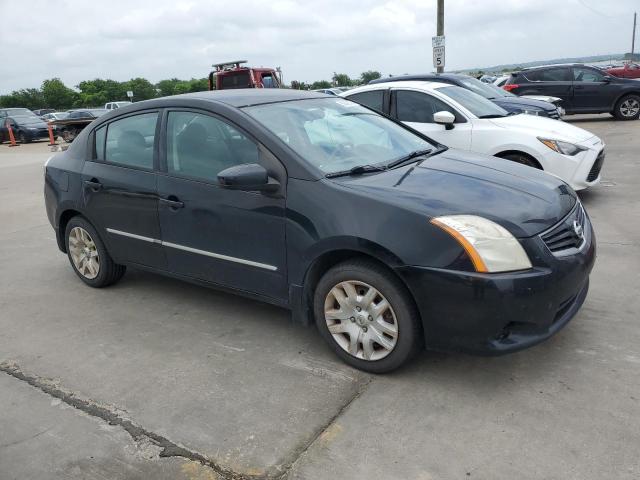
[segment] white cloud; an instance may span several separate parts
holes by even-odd
[[[0,1],[0,16],[3,20],[0,37],[4,57],[0,86],[0,94],[14,89],[39,86],[44,79],[58,76],[70,86],[82,80],[99,77],[120,80],[141,76],[153,81],[172,77],[185,78],[206,76],[212,63],[245,58],[253,65],[282,66],[286,81],[294,79],[307,81],[331,77],[334,70],[354,76],[369,68],[393,74],[431,70],[431,38],[435,33],[435,0],[319,0],[315,2],[296,0],[252,1],[110,0],[106,2],[74,0],[26,0],[19,2]],[[445,32],[447,36],[447,67],[454,69],[569,56],[625,52],[629,49],[632,11],[636,4],[634,0],[607,2],[606,9],[594,0],[445,0]]]

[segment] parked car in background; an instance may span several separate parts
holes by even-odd
[[[548,95],[561,98],[567,114],[588,113],[609,113],[621,120],[635,120],[640,116],[640,84],[637,80],[614,77],[597,68],[581,64],[564,64],[530,68],[512,74],[503,88],[518,95]]]
[[[56,129],[56,135],[61,137],[67,142],[72,142],[75,138],[83,129],[97,118],[109,112],[105,109],[78,109],[76,110],[70,110],[65,118],[51,121],[51,123]]]
[[[600,180],[600,172],[605,155],[603,142],[590,132],[566,123],[539,116],[510,113],[483,97],[467,89],[442,83],[419,81],[404,81],[372,84],[349,91],[343,96],[401,121],[418,131],[449,147],[495,156],[543,170],[560,178],[577,190],[597,184]]]
[[[116,102],[109,102],[105,104],[104,109],[107,110],[113,110],[130,105],[133,103],[130,101],[118,101]]]
[[[343,94],[343,90],[339,88],[326,88],[322,89],[316,89],[312,90],[312,91],[336,96],[341,94],[342,92]]]
[[[33,111],[25,108],[0,108],[0,119],[13,116],[31,116],[35,115]]]
[[[49,122],[57,120],[62,120],[68,117],[69,113],[70,112],[52,112],[46,114],[42,117],[45,121]]]
[[[587,296],[589,276],[595,260],[595,239],[590,220],[575,193],[558,178],[513,163],[448,149],[407,127],[346,99],[288,89],[247,89],[216,93],[202,92],[139,102],[125,114],[111,113],[84,130],[68,150],[51,157],[45,165],[45,205],[60,250],[66,253],[74,273],[89,287],[105,287],[118,281],[131,266],[222,289],[292,309],[294,320],[314,322],[331,349],[348,364],[373,373],[387,372],[402,365],[422,348],[500,354],[532,346],[554,335],[574,317]],[[123,292],[109,292],[110,302]]]
[[[618,77],[623,78],[631,78],[636,79],[640,78],[640,65],[632,62],[628,62],[622,66],[612,67],[605,70],[608,74]]]
[[[30,113],[20,115],[12,114],[12,116],[4,117],[0,123],[0,142],[9,141],[10,138],[7,124],[10,125],[15,139],[21,143],[28,143],[36,140],[48,138],[48,128],[46,122],[32,112],[27,110]],[[10,109],[13,110],[25,110],[27,109]]]
[[[480,81],[484,83],[493,83],[496,79],[497,78],[495,75],[491,75],[485,74],[486,75],[482,75],[477,79]]]
[[[56,111],[53,109],[39,109],[37,110],[33,110],[33,113],[38,116],[41,117],[45,116],[43,115]]]
[[[368,84],[378,84],[380,83],[417,80],[444,83],[461,87],[469,90],[482,96],[495,103],[509,112],[537,115],[558,119],[564,114],[564,110],[560,107],[547,102],[519,97],[503,90],[489,83],[485,83],[470,76],[461,74],[445,74],[427,74],[405,75],[393,77],[386,79],[373,80]]]
[[[509,79],[510,75],[503,75],[499,76],[492,82],[493,84],[494,85],[498,87],[502,87],[506,82]]]

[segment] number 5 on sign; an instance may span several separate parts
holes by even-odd
[[[438,67],[444,67],[445,65],[445,47],[443,46],[433,47],[433,66],[437,68]]]

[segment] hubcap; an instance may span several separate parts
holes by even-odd
[[[83,276],[88,279],[93,279],[97,277],[100,267],[99,255],[95,243],[87,231],[80,227],[75,227],[70,231],[69,238],[69,250],[72,261],[77,271]]]
[[[632,117],[638,114],[640,110],[640,102],[635,99],[626,99],[621,105],[620,110],[623,116],[628,117]]]
[[[365,283],[351,280],[339,283],[331,289],[325,300],[324,310],[326,324],[335,341],[343,349],[356,358],[373,361],[382,359],[392,352],[396,345],[398,336],[398,326],[395,314],[388,300],[375,288]]]

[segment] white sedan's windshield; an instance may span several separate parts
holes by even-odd
[[[448,86],[436,89],[438,92],[447,96],[463,106],[478,118],[494,118],[507,116],[508,112],[489,100],[469,90],[456,86]]]
[[[435,148],[432,144],[384,117],[346,99],[326,98],[293,101],[246,107],[246,111],[286,143],[299,155],[325,173],[333,173],[351,169],[359,166],[385,164],[415,152]]]

